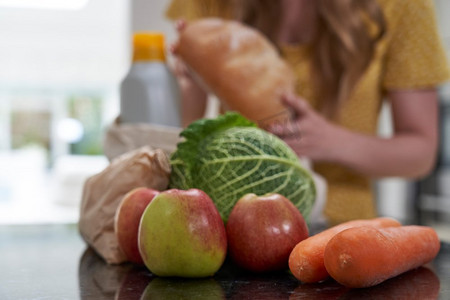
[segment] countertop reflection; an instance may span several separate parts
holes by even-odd
[[[153,275],[144,267],[131,264],[108,265],[91,249],[86,246],[79,236],[76,226],[52,225],[54,226],[0,226],[0,299],[450,299],[450,244],[443,243],[438,257],[428,265],[403,274],[374,287],[363,289],[348,289],[331,280],[316,284],[301,284],[288,271],[264,275],[257,275],[244,272],[228,261],[224,265],[214,277],[203,279],[191,279],[161,278]]]

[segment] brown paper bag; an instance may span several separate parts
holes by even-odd
[[[104,152],[110,161],[111,160],[119,155],[143,146],[149,145],[155,149],[160,149],[169,154],[173,152],[176,148],[177,143],[181,141],[179,134],[181,132],[182,128],[142,123],[120,123],[120,118],[116,118],[115,122],[108,127],[106,133],[103,143]]]
[[[169,161],[166,153],[160,149],[154,150],[149,146],[145,146],[117,157],[111,163],[104,171],[89,178],[84,184],[79,223],[79,227],[80,233],[84,240],[109,264],[118,264],[126,261],[126,257],[119,247],[117,239],[114,232],[114,216],[120,201],[126,193],[134,188],[141,187],[146,187],[161,190],[167,189],[169,181],[170,169]]]

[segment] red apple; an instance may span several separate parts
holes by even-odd
[[[144,264],[138,249],[138,230],[141,217],[145,209],[152,200],[159,192],[159,191],[152,189],[143,187],[139,187],[132,190],[123,197],[116,211],[114,222],[114,228],[118,241],[120,247],[125,254],[129,261],[139,264]]]
[[[241,267],[254,272],[263,272],[281,270],[287,268],[289,256],[296,244],[308,237],[308,227],[300,211],[294,206],[290,200],[279,194],[272,193],[262,196],[258,196],[254,194],[247,194],[237,201],[230,214],[226,228],[230,255],[233,261]]]
[[[201,190],[196,189],[184,190],[172,189],[159,193],[147,207],[142,216],[139,229],[139,249],[145,264],[152,273],[159,276],[200,277],[212,276],[222,265],[226,256],[227,246],[225,227],[221,217],[211,198]]]

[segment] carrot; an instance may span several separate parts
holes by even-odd
[[[363,226],[370,226],[378,228],[386,227],[401,226],[399,222],[391,218],[382,217],[366,220],[356,220],[343,223],[330,228],[312,236],[302,241],[295,246],[290,255],[289,260],[289,267],[293,275],[299,280],[303,282],[310,283],[318,282],[324,280],[329,276],[323,261],[324,250],[328,242],[333,236],[342,231],[349,228]]]
[[[353,288],[370,287],[378,284],[390,278],[428,263],[438,254],[440,247],[440,241],[434,229],[430,227],[410,225],[406,226],[386,228],[360,227],[347,229],[337,234],[328,242],[324,254],[324,263],[327,270],[333,279],[345,286]]]

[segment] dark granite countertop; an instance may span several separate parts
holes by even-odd
[[[442,243],[441,251],[435,260],[426,266],[403,274],[372,288],[360,289],[350,289],[343,287],[332,280],[317,284],[302,284],[286,271],[267,275],[252,275],[237,269],[230,263],[226,262],[219,272],[212,278],[193,280],[159,278],[153,275],[144,267],[138,267],[131,264],[115,265],[108,265],[90,249],[86,247],[79,235],[76,225],[29,225],[27,226],[0,226],[0,299],[159,299],[379,299],[450,299],[450,244]]]

